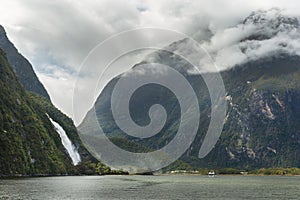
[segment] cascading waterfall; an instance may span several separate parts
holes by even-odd
[[[56,131],[59,135],[61,139],[63,145],[67,151],[72,160],[72,161],[74,165],[78,165],[79,162],[81,162],[81,159],[79,154],[77,150],[68,137],[66,133],[62,127],[56,122],[54,121],[47,115],[49,119],[55,128]]]

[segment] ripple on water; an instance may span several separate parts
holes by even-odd
[[[300,177],[254,176],[219,176],[216,178],[208,178],[205,176],[177,176],[118,176],[62,177],[7,179],[0,180],[0,199],[88,199],[181,199],[258,199],[299,199],[300,193]]]

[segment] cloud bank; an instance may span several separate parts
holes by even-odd
[[[82,62],[92,48],[112,35],[127,30],[142,27],[155,27],[169,29],[181,32],[195,39],[209,51],[218,66],[222,70],[239,63],[266,55],[279,50],[295,53],[299,52],[299,36],[298,29],[291,24],[287,23],[281,27],[273,27],[274,22],[269,20],[272,16],[285,15],[297,18],[300,7],[300,2],[291,0],[269,0],[263,1],[259,0],[247,1],[240,0],[232,1],[214,0],[210,1],[172,0],[157,1],[149,0],[130,0],[126,1],[104,0],[97,1],[89,0],[85,1],[75,0],[58,1],[60,0],[48,1],[28,0],[24,1],[10,0],[1,3],[0,12],[0,22],[5,28],[9,37],[23,55],[29,59],[42,82],[49,92],[52,100],[59,108],[72,117],[72,94],[74,82],[79,78],[87,80],[91,77],[76,77]],[[242,22],[253,10],[268,10],[273,7],[277,7],[283,10],[279,12],[275,10],[265,15],[267,20],[258,24],[252,23],[250,19]],[[206,60],[202,60],[202,70],[208,70],[205,65]],[[262,32],[266,33],[263,38],[254,38]],[[138,62],[137,57],[133,57],[131,63]]]
[[[225,70],[250,61],[282,53],[285,53],[293,55],[300,55],[300,32],[298,19],[294,17],[285,16],[280,9],[276,8],[268,10],[260,10],[252,13],[241,23],[233,27],[226,28],[213,34],[209,41],[205,41],[202,46],[210,53],[216,65],[218,66],[219,70]],[[210,71],[205,67],[205,63],[203,60],[204,65],[202,69]]]

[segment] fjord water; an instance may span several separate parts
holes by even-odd
[[[0,179],[0,199],[103,199],[107,200],[112,199],[299,199],[300,195],[300,177],[295,176],[291,177],[285,176],[221,176],[210,178],[206,176],[186,175],[174,175],[170,176],[87,176],[31,178],[9,179]]]

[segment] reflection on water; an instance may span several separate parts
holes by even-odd
[[[0,180],[0,199],[107,199],[199,199],[299,199],[300,195],[300,177],[258,176],[219,176],[215,178],[209,178],[206,176],[191,176],[176,175],[172,176],[104,176],[60,177],[34,178],[10,179]]]

